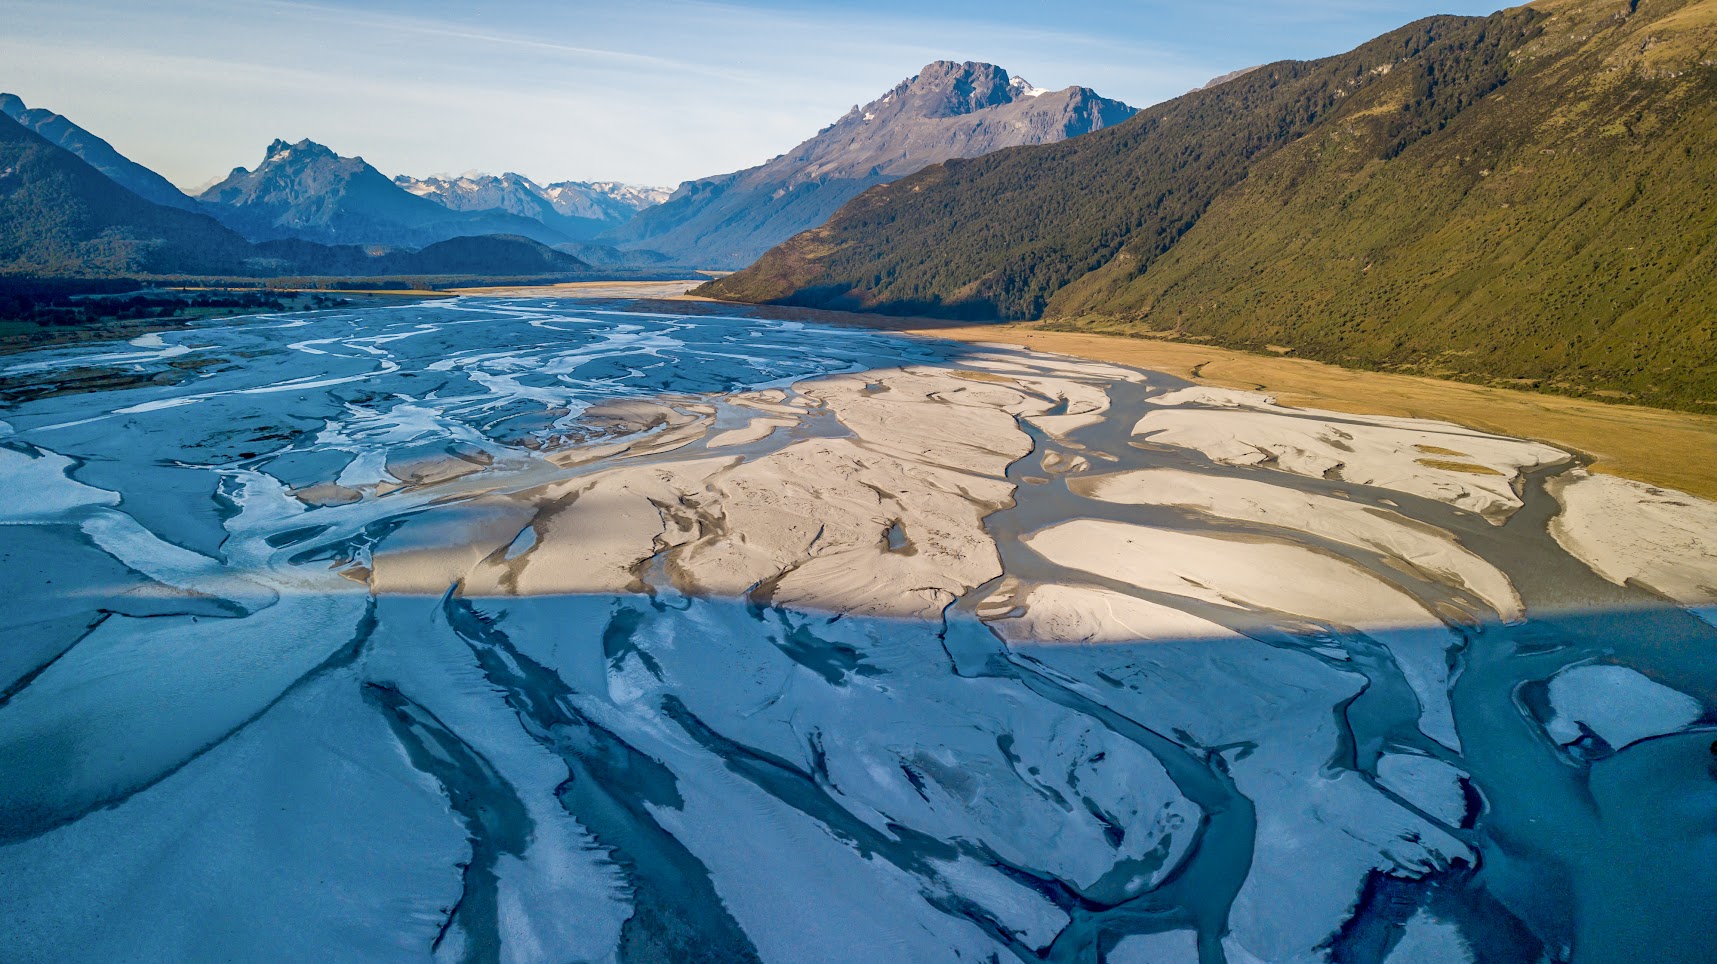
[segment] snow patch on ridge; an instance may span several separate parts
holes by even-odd
[[[1010,88],[1020,96],[1035,98],[1053,92],[1049,89],[1035,87],[1023,78],[1015,77],[1010,84]]]

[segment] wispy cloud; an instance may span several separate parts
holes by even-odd
[[[258,0],[259,5],[304,16],[318,16],[331,28],[346,31],[368,31],[385,35],[415,35],[448,39],[483,47],[513,48],[561,56],[580,61],[590,60],[603,61],[634,68],[658,68],[723,79],[738,79],[739,72],[712,67],[698,61],[631,51],[569,44],[539,37],[485,30],[417,16],[354,11],[348,8],[299,0]]]

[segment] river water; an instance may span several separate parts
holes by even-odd
[[[1279,961],[1706,961],[1717,924],[1717,759],[1713,753],[1717,629],[1639,589],[1607,583],[1555,544],[1545,483],[1574,460],[1528,472],[1506,524],[1393,490],[1212,462],[1194,450],[1130,444],[1136,413],[1184,383],[1157,374],[1107,385],[1113,416],[1057,439],[1021,420],[1034,451],[1007,470],[1015,501],[986,519],[1006,572],[927,621],[791,612],[760,598],[687,597],[656,560],[636,593],[550,596],[373,593],[363,579],[376,555],[488,525],[499,498],[606,466],[557,464],[545,455],[591,438],[591,406],[634,398],[713,407],[716,430],[744,424],[727,395],[908,364],[993,376],[996,360],[1031,356],[717,308],[629,301],[465,300],[230,320],[120,343],[39,351],[0,359],[0,570],[7,592],[0,649],[0,960],[305,956],[396,959]],[[1348,561],[1445,616],[1444,624],[1376,633],[1143,589],[1116,573],[1072,572],[1027,548],[1023,538],[1075,517],[1291,543]],[[1308,533],[1079,497],[1043,459],[1093,457],[1097,471],[1166,467],[1353,501],[1451,536],[1514,582],[1527,618],[1506,623],[1473,596],[1377,552]],[[1010,583],[1092,586],[1195,614],[1229,631],[1222,639],[1009,646],[984,620],[979,604]],[[722,451],[744,459],[846,430],[828,414],[809,413],[792,430]],[[884,535],[889,551],[913,551],[898,524]],[[697,458],[698,445],[642,461]],[[533,550],[527,527],[507,557]]]

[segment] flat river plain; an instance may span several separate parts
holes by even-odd
[[[42,350],[0,358],[0,960],[353,959],[828,961],[1708,961],[1717,915],[1717,504],[1585,470],[1570,452],[1448,423],[1323,412],[1100,361],[773,318],[731,306],[496,296],[219,321],[124,342]]]

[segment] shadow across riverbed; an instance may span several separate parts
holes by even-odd
[[[1707,818],[1717,804],[1709,704],[1588,645],[1630,625],[1660,646],[1709,645],[1712,630],[1678,610],[1559,614],[1518,627],[1485,626],[1455,658],[1456,748],[1395,727],[1424,712],[1410,689],[1387,690],[1402,704],[1361,710],[1390,651],[1365,635],[1008,646],[981,624],[954,612],[946,624],[797,613],[674,595],[466,598],[455,589],[443,597],[380,597],[370,626],[224,731],[198,702],[249,699],[250,687],[224,688],[162,622],[225,622],[224,646],[247,649],[249,615],[132,616],[92,639],[77,672],[169,724],[151,733],[160,771],[125,785],[66,781],[133,745],[100,717],[68,716],[28,695],[74,667],[75,647],[0,707],[8,797],[0,854],[14,904],[0,944],[26,957],[46,939],[95,948],[100,936],[56,929],[43,910],[106,900],[89,877],[56,869],[54,856],[97,825],[142,821],[124,846],[131,858],[227,847],[229,831],[151,818],[186,788],[261,762],[254,779],[279,780],[295,731],[272,724],[304,692],[342,692],[385,722],[406,769],[384,755],[353,758],[366,768],[422,776],[467,844],[459,892],[435,935],[484,956],[521,935],[524,918],[567,909],[525,904],[516,867],[581,859],[612,867],[626,908],[613,934],[621,959],[746,959],[782,945],[766,924],[777,895],[798,891],[862,908],[913,906],[942,925],[911,924],[919,939],[1000,945],[1022,959],[1085,960],[1137,940],[1209,960],[1281,950],[1310,929],[1335,960],[1380,960],[1402,942],[1508,960],[1541,955],[1597,961],[1618,927],[1656,960],[1696,960],[1712,903],[1693,871],[1717,852]],[[241,914],[242,903],[307,888],[329,870],[314,856],[281,863],[270,878],[199,896],[210,913]],[[174,894],[202,884],[196,856],[161,867],[152,885]],[[823,922],[794,939],[808,953],[841,931],[831,904],[800,911]],[[589,834],[570,854],[545,830],[545,804]],[[277,846],[328,820],[268,821]],[[361,847],[361,819],[323,844]],[[354,912],[330,896],[329,921]],[[771,867],[766,887],[745,867]]]

